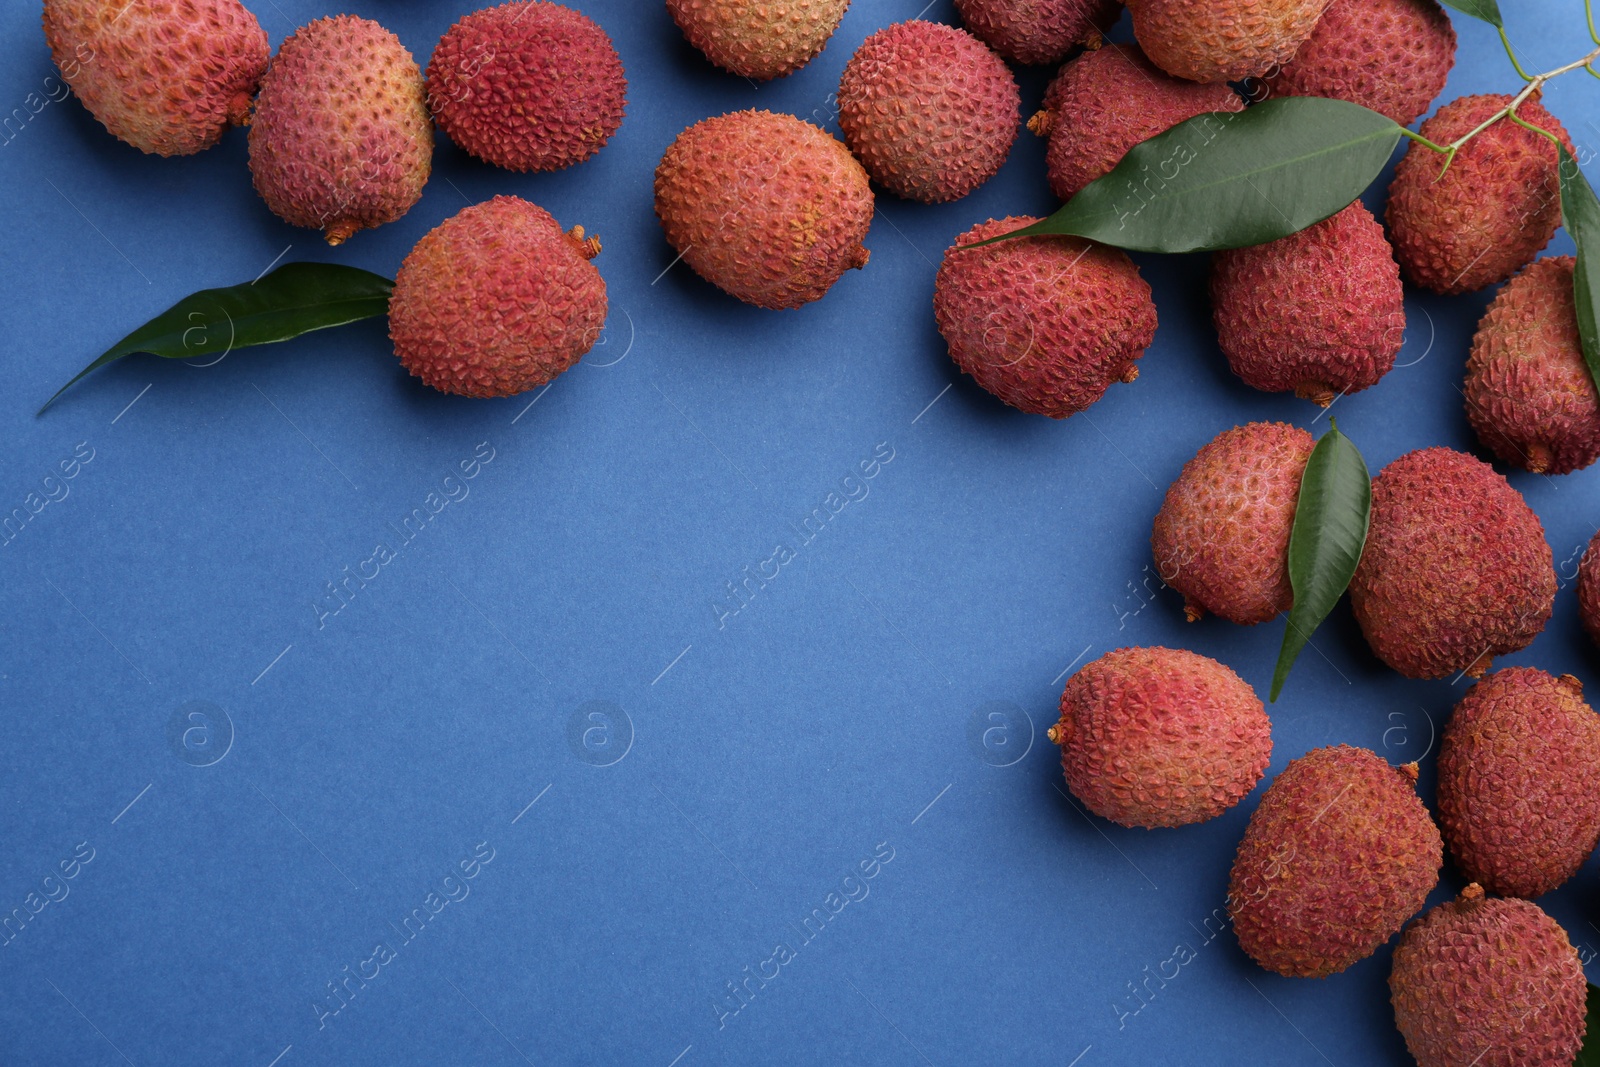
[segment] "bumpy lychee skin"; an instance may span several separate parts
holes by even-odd
[[[1404,294],[1397,263],[1381,225],[1359,200],[1331,217],[1289,236],[1261,245],[1219,252],[1211,260],[1211,295],[1219,343],[1235,374],[1252,387],[1271,392],[1291,391],[1326,408],[1339,395],[1369,388],[1391,369],[1405,338]]]
[[[1186,617],[1195,622],[1209,612],[1245,626],[1269,620],[1292,607],[1293,595],[1288,569],[1288,551],[1303,473],[1316,443],[1308,432],[1285,423],[1253,423],[1220,432],[1189,461],[1169,488],[1153,523],[1151,546],[1159,578],[1184,597]]]
[[[45,35],[56,64],[76,96],[113,135],[147,153],[165,156],[193,154],[215,145],[231,126],[249,124],[250,104],[269,62],[268,38],[255,17],[237,0],[146,0],[131,5],[127,0],[44,0],[43,19]]]
[[[1419,1067],[1571,1067],[1586,1032],[1587,983],[1580,958],[1561,926],[1536,905],[1522,900],[1489,899],[1477,883],[1469,884],[1456,900],[1439,905],[1407,927],[1394,952],[1389,984],[1397,1025]]]
[[[1580,619],[1595,645],[1600,646],[1600,533],[1597,533],[1590,543],[1580,563],[1576,590],[1579,603]]]
[[[1454,294],[1476,290],[1506,279],[1547,245],[1561,221],[1557,147],[1546,138],[1503,118],[1472,138],[1445,170],[1443,154],[1412,142],[1397,166],[1389,190],[1386,220],[1398,261],[1409,281],[1437,293]],[[1437,144],[1448,144],[1471,131],[1510,103],[1510,96],[1497,95],[1465,96],[1447,104],[1422,124],[1419,132]],[[1556,135],[1575,157],[1570,138],[1559,122],[1532,98],[1519,106],[1518,114],[1525,122]]]
[[[1082,668],[1069,681],[1062,695],[1060,720],[1048,736],[1062,747],[1063,770],[1070,791],[1098,815],[1125,826],[1172,827],[1209,820],[1232,806],[1256,786],[1271,760],[1270,723],[1260,699],[1234,671],[1217,661],[1186,651],[1154,647],[1116,649]]]
[[[1312,33],[1326,0],[1128,0],[1135,35],[1152,61],[1172,75],[1200,82],[1224,82],[1259,76],[1290,59]]]
[[[727,71],[750,79],[763,80],[784,76],[805,65],[821,51],[841,21],[850,0],[667,0],[667,8],[687,39],[713,63]]]
[[[1443,856],[1439,832],[1415,792],[1416,764],[1395,768],[1368,750],[1341,745],[1312,751],[1290,763],[1265,792],[1238,847],[1229,887],[1229,910],[1241,948],[1264,968],[1288,976],[1322,977],[1339,972],[1373,953],[1421,908],[1436,883]]]
[[[1084,53],[1067,63],[1049,86],[1041,109],[1027,124],[1035,134],[1048,137],[1047,161],[1049,185],[1056,196],[1066,201],[1095,179],[1109,172],[1134,145],[1205,112],[1236,112],[1243,109],[1243,101],[1227,84],[1203,85],[1171,77],[1151,64],[1136,45],[1108,44],[1097,50]]]
[[[1538,473],[1563,474],[1591,465],[1600,455],[1600,395],[1583,356],[1575,309],[1572,256],[1539,259],[1520,272],[1497,294],[1478,327],[1466,371],[1464,394],[1467,415],[1481,442],[1503,462]]]
[[[1354,614],[1371,648],[1383,662],[1409,678],[1443,678],[1460,671],[1477,678],[1489,668],[1492,658],[1523,649],[1541,632],[1552,612],[1556,583],[1552,554],[1538,517],[1505,478],[1479,459],[1447,448],[1437,447],[1408,453],[1389,464],[1373,481],[1370,526],[1364,551],[1349,589]]]
[[[730,294],[756,306],[777,309],[793,308],[821,298],[846,270],[864,267],[870,255],[862,243],[874,215],[874,199],[866,173],[844,145],[821,129],[792,116],[751,109],[704,120],[681,133],[665,153],[655,175],[655,209],[670,244],[697,273]]]
[[[624,114],[627,85],[621,61],[607,33],[587,17],[562,5],[534,0],[521,0],[466,15],[447,31],[433,53],[426,75],[428,102],[438,124],[458,146],[481,160],[515,171],[546,171],[560,169],[592,158],[619,128]]]
[[[935,318],[954,361],[984,389],[1022,411],[1058,418],[1070,417],[1098,400],[1113,382],[1132,382],[1138,375],[1136,362],[1153,340],[1158,319],[1150,288],[1124,251],[1073,237],[1021,237],[974,250],[965,247],[1039,221],[1031,216],[986,221],[961,234],[946,252],[936,277]]]
[[[1438,764],[1437,802],[1440,822],[1455,865],[1466,877],[1503,896],[1538,897],[1567,881],[1590,855],[1600,835],[1600,718],[1583,700],[1581,683],[1569,674],[1558,678],[1533,668],[1512,668],[1495,672],[1474,686],[1456,707],[1442,735]]]
[[[1116,0],[956,0],[956,7],[966,28],[1007,60],[1030,65],[1058,63],[1075,47],[1083,45],[1095,46],[1121,13],[1121,4]]]
[[[441,392],[473,397],[504,397],[547,383],[578,361],[597,341],[608,313],[605,282],[590,261],[599,251],[599,242],[578,227],[566,234],[546,210],[513,196],[498,196],[487,202],[466,208],[425,235],[401,264],[390,303],[390,332],[398,356],[408,371]]]
[[[993,176],[1001,168],[1016,138],[1021,97],[1014,77],[1002,59],[971,34],[951,26],[915,20],[886,27],[866,39],[845,67],[838,91],[839,122],[847,144],[876,181],[899,196],[930,203],[959,199]]]

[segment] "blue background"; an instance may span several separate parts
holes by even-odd
[[[1126,830],[1090,817],[1063,793],[1049,727],[1067,669],[1124,644],[1178,644],[1221,659],[1265,692],[1283,625],[1187,624],[1147,558],[1150,519],[1181,464],[1220,429],[1259,418],[1326,429],[1318,408],[1239,384],[1214,346],[1201,257],[1137,257],[1157,297],[1161,326],[1137,381],[1064,423],[1009,410],[954,371],[930,314],[935,266],[955,234],[988,217],[1051,210],[1041,142],[1024,132],[1002,174],[965,200],[935,208],[881,196],[867,266],[802,311],[744,307],[676,264],[651,210],[652,168],[677,132],[703,117],[749,106],[789,111],[837,130],[830,96],[854,47],[876,28],[917,15],[921,0],[856,0],[823,55],[793,77],[759,86],[715,70],[684,43],[658,0],[583,0],[616,41],[632,80],[626,124],[595,160],[560,174],[514,175],[472,161],[441,138],[433,181],[407,217],[335,250],[274,218],[251,191],[242,131],[199,157],[159,160],[120,144],[58,88],[32,1],[0,10],[0,113],[14,115],[0,148],[0,329],[8,368],[0,392],[0,513],[22,505],[76,451],[93,457],[0,552],[0,700],[6,726],[0,792],[0,916],[66,887],[0,949],[0,1061],[9,1064],[829,1064],[1408,1063],[1387,1002],[1388,950],[1326,981],[1286,980],[1258,969],[1219,928],[1232,852],[1260,790],[1220,819],[1177,831]],[[498,193],[517,193],[602,236],[612,315],[601,346],[543,393],[487,403],[436,395],[402,372],[379,320],[198,366],[136,356],[83,382],[40,419],[33,413],[59,384],[132,327],[193,290],[252,279],[277,260],[334,260],[391,275],[414,241],[450,214]],[[1342,605],[1303,656],[1273,716],[1273,773],[1307,749],[1342,741],[1422,764],[1429,799],[1437,731],[1465,685],[1404,681],[1374,660]],[[1437,443],[1475,449],[1458,391],[1467,342],[1489,293],[1450,300],[1412,292],[1401,367],[1332,410],[1375,470],[1405,451]],[[1517,661],[1600,683],[1567,579],[1600,518],[1600,468],[1558,478],[1511,475],[1544,521],[1564,583],[1550,627]],[[894,457],[797,557],[720,628],[714,605],[876,450]],[[1516,5],[1510,32],[1537,71],[1587,50],[1577,3]],[[347,10],[384,22],[424,61],[441,33],[474,4],[354,0]],[[314,607],[414,510],[446,490],[458,496],[334,615]],[[1461,56],[1444,97],[1516,86],[1491,30],[1460,18]],[[1595,864],[1544,901],[1589,960],[1599,943]],[[1546,93],[1586,159],[1600,139],[1600,87],[1575,74]],[[313,0],[252,2],[273,43],[327,10]],[[736,1014],[727,985],[778,969]],[[1024,71],[1024,117],[1037,105],[1048,72]],[[1182,944],[1194,957],[1163,985],[1154,975]],[[807,941],[802,919],[855,895]],[[956,21],[951,2],[935,0],[926,17]],[[1435,901],[1461,885],[1448,866]]]

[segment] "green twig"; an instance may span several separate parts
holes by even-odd
[[[1526,73],[1519,62],[1505,29],[1499,26],[1498,31],[1501,42],[1518,76],[1522,78],[1525,82],[1533,80],[1533,76]]]
[[[1592,0],[1585,0],[1585,13],[1589,32],[1591,39],[1595,44],[1600,45],[1600,33],[1597,34],[1592,5]],[[1591,69],[1591,73],[1595,72]]]

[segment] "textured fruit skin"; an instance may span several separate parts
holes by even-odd
[[[1293,606],[1287,556],[1303,473],[1316,442],[1308,432],[1285,423],[1252,423],[1221,432],[1188,462],[1168,490],[1153,523],[1151,546],[1159,578],[1184,597],[1186,616],[1194,622],[1208,612],[1245,626],[1270,620]]]
[[[839,123],[847,144],[873,178],[896,195],[929,203],[959,199],[993,176],[1002,166],[1016,138],[1020,115],[1020,94],[1014,77],[1002,59],[971,34],[951,26],[915,20],[886,27],[867,38],[845,66],[838,91]]]
[[[607,33],[589,18],[560,4],[523,0],[465,15],[446,32],[431,57],[426,78],[428,102],[437,123],[457,145],[481,160],[515,171],[559,170],[593,157],[619,128],[624,116],[627,85],[621,61]]]
[[[348,15],[315,20],[285,39],[262,84],[249,139],[250,165],[256,190],[275,214],[291,224],[324,230],[329,244],[339,244],[359,229],[375,227],[402,217],[420,197],[431,170],[433,132],[420,69],[396,36],[369,20]]]
[[[256,18],[237,0],[147,0],[131,5],[125,0],[44,0],[43,30],[55,61],[73,92],[113,135],[147,153],[165,156],[193,154],[215,145],[230,126],[249,123],[251,101],[269,62],[268,38]]]
[[[1138,376],[1136,362],[1153,340],[1158,318],[1149,287],[1125,252],[1074,237],[1024,237],[969,251],[963,247],[1040,221],[1031,216],[986,221],[961,234],[946,252],[936,277],[935,319],[954,361],[984,389],[1021,411],[1064,419],[1097,401],[1114,381],[1131,382]]]
[[[1469,140],[1442,175],[1443,155],[1411,142],[1394,172],[1385,216],[1396,256],[1408,281],[1444,295],[1473,291],[1506,279],[1547,245],[1561,221],[1557,148],[1544,137],[1503,119]],[[1495,94],[1462,97],[1444,106],[1420,126],[1420,134],[1438,144],[1448,144],[1479,126],[1511,101],[1509,96]],[[1518,107],[1518,115],[1526,122],[1555,134],[1576,158],[1572,143],[1562,125],[1533,98]]]
[[[1128,0],[1135,35],[1153,62],[1172,75],[1197,82],[1223,82],[1264,75],[1274,67],[1288,61],[1312,32],[1326,0]]]
[[[1008,60],[1029,65],[1058,63],[1077,45],[1094,46],[1120,15],[1122,5],[1116,0],[956,0],[956,7],[966,29]]]
[[[1600,839],[1600,795],[1594,784],[1600,777],[1600,717],[1583,701],[1581,682],[1569,675],[1557,678],[1534,668],[1510,668],[1493,673],[1474,686],[1458,704],[1443,733],[1438,763],[1437,803],[1440,823],[1457,868],[1469,879],[1500,895],[1534,898],[1571,879]]]
[[[1409,125],[1424,113],[1444,87],[1454,61],[1457,40],[1450,19],[1435,0],[1334,0],[1326,9],[1313,32],[1287,65],[1265,78],[1271,96],[1312,96],[1348,100],[1382,113],[1402,125]]]
[[[850,0],[667,0],[667,8],[688,41],[713,63],[732,73],[759,81],[784,76],[805,65],[821,51],[841,21]]]
[[[1538,259],[1509,281],[1493,300],[1478,327],[1467,364],[1464,394],[1467,415],[1480,441],[1503,462],[1538,473],[1563,474],[1591,465],[1600,455],[1600,397],[1583,356],[1575,311],[1572,256]]]
[[[1030,130],[1049,139],[1046,155],[1049,185],[1056,196],[1066,201],[1095,179],[1109,172],[1134,145],[1197,115],[1210,111],[1238,112],[1245,104],[1228,85],[1201,85],[1171,77],[1152,65],[1136,45],[1108,44],[1097,50],[1083,53],[1065,65],[1048,88],[1042,110],[1027,123]]]
[[[1577,592],[1581,621],[1593,641],[1600,647],[1600,533],[1597,533],[1590,543],[1580,563],[1577,581]]]
[[[762,308],[791,309],[822,297],[846,270],[865,266],[870,255],[862,243],[874,215],[874,200],[866,172],[843,144],[815,126],[788,115],[749,110],[706,119],[684,131],[666,151],[655,175],[655,209],[668,240],[697,274],[734,296]]]
[[[1585,1036],[1587,984],[1579,955],[1558,922],[1528,901],[1484,898],[1482,889],[1471,883],[1456,900],[1439,905],[1407,927],[1394,952],[1389,986],[1397,1024],[1418,1067],[1571,1067]]]
[[[1436,883],[1442,860],[1442,844],[1438,830],[1414,790],[1416,765],[1396,769],[1368,750],[1343,745],[1315,750],[1291,762],[1269,786],[1250,820],[1235,859],[1229,889],[1229,910],[1242,949],[1264,968],[1287,976],[1326,977],[1372,954],[1420,908]]]
[[[1405,338],[1404,295],[1398,265],[1381,225],[1359,200],[1333,216],[1299,232],[1266,244],[1220,252],[1212,258],[1210,288],[1219,343],[1235,374],[1252,387],[1271,392],[1291,391],[1326,408],[1337,395],[1369,388],[1391,369]]]
[[[1525,648],[1541,632],[1552,612],[1556,583],[1552,554],[1537,516],[1505,478],[1479,459],[1447,448],[1435,447],[1409,453],[1391,462],[1373,481],[1370,526],[1365,548],[1349,589],[1354,614],[1374,653],[1397,672],[1411,678],[1443,678],[1459,671],[1478,678],[1489,668],[1491,658]]]
[[[607,286],[590,260],[599,250],[599,242],[583,236],[582,227],[565,234],[546,210],[513,196],[498,196],[485,203],[467,207],[425,235],[401,264],[390,303],[390,332],[398,357],[409,372],[441,392],[473,397],[505,397],[548,382],[577,362],[596,343],[607,316]]]
[[[1234,671],[1214,660],[1186,651],[1155,647],[1114,650],[1079,670],[1066,685],[1061,701],[1061,717],[1049,737],[1061,746],[1064,775],[1071,792],[1098,815],[1125,826],[1172,827],[1209,820],[1234,805],[1256,786],[1269,764],[1271,751],[1270,723],[1260,699]]]

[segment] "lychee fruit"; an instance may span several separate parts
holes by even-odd
[[[1304,471],[1316,443],[1308,432],[1288,424],[1256,422],[1223,431],[1197,452],[1169,488],[1153,523],[1151,546],[1159,578],[1184,597],[1186,616],[1194,622],[1209,612],[1241,625],[1255,625],[1292,608],[1293,594],[1288,567],[1288,551]]]
[[[65,81],[94,117],[118,138],[147,153],[168,156],[192,154],[215,145],[231,126],[249,124],[251,102],[269,62],[268,38],[255,16],[236,0],[44,0],[43,29],[53,57]]]
[[[843,144],[819,128],[789,115],[750,109],[704,120],[682,132],[667,150],[655,175],[655,209],[669,242],[696,273],[733,296],[757,306],[776,309],[793,308],[822,297],[846,270],[864,267],[870,255],[862,243],[874,215],[874,199],[866,172]]]
[[[1588,985],[1580,958],[1561,926],[1536,905],[1525,901],[1486,898],[1481,886],[1469,883],[1456,900],[1438,905],[1406,928],[1394,952],[1389,983],[1397,1025],[1419,1067],[1569,1067],[1579,1052],[1586,1030]]]
[[[1039,221],[1029,216],[984,221],[960,235],[944,256],[936,278],[934,307],[937,324],[955,363],[985,389],[1019,410],[1065,419],[1096,402],[1113,382],[1131,382],[1138,376],[1136,362],[1153,341],[1157,319],[1151,291],[1131,259],[1120,250],[1075,237],[1053,236],[1017,238],[974,249],[966,247]]]
[[[338,245],[360,229],[375,227],[402,217],[420,197],[431,170],[433,130],[426,103],[422,72],[396,36],[374,22],[351,15],[314,20],[284,40],[262,83],[249,139],[250,165],[256,189],[273,212],[290,224],[323,230],[329,244]]]
[[[1271,392],[1291,391],[1326,408],[1337,396],[1371,387],[1392,368],[1405,334],[1404,296],[1398,265],[1381,225],[1359,200],[1332,216],[1296,233],[1264,244],[1219,252],[1212,258],[1210,287],[1219,344],[1235,374],[1252,387]]]
[[[1115,167],[1134,145],[1205,112],[1238,112],[1245,106],[1241,98],[1226,84],[1202,85],[1172,77],[1152,65],[1137,45],[1111,44],[1082,54],[1064,65],[1047,90],[1041,110],[1028,121],[1028,129],[1049,139],[1046,156],[1050,189],[1064,201]]]
[[[1437,881],[1442,859],[1442,842],[1437,828],[1415,792],[1416,764],[1395,768],[1371,751],[1341,745],[1318,749],[1290,762],[1264,793],[1238,848],[1229,885],[1229,910],[1241,948],[1263,967],[1286,976],[1323,977],[1341,971],[1373,953],[1421,908]]]
[[[1591,541],[1580,562],[1576,590],[1579,604],[1580,618],[1584,627],[1596,645],[1600,647],[1600,532]]]
[[[966,28],[1007,60],[1028,65],[1059,63],[1075,46],[1084,45],[1095,46],[1121,13],[1120,0],[956,0],[956,7]]]
[[[1096,814],[1124,826],[1173,827],[1208,820],[1234,805],[1256,786],[1269,764],[1271,752],[1270,722],[1259,697],[1233,670],[1215,660],[1187,651],[1155,647],[1119,649],[1081,668],[1064,687],[1059,723],[1049,731],[1050,739],[1061,746],[1064,775],[1071,792]]]
[[[1327,0],[1127,0],[1135,35],[1152,61],[1171,75],[1199,82],[1225,82],[1260,76],[1291,58],[1312,32]]]
[[[1479,324],[1467,364],[1464,393],[1467,416],[1482,443],[1503,462],[1537,473],[1562,474],[1591,465],[1600,455],[1600,396],[1583,354],[1576,318],[1572,256],[1538,259],[1510,280],[1498,293]]]
[[[838,89],[839,122],[846,142],[874,180],[901,197],[931,203],[960,199],[998,172],[1015,141],[1019,123],[1020,94],[1015,79],[1003,60],[978,39],[956,27],[915,20],[892,25],[869,36],[846,65]]]
[[[1388,464],[1373,481],[1369,533],[1349,590],[1353,612],[1374,654],[1395,670],[1410,678],[1443,678],[1458,671],[1477,678],[1489,668],[1492,658],[1524,649],[1542,630],[1552,612],[1556,583],[1552,554],[1538,517],[1505,478],[1479,459],[1448,448],[1434,447],[1409,453]]]
[[[1558,150],[1547,138],[1503,117],[1472,137],[1445,168],[1445,155],[1413,141],[1397,165],[1389,190],[1386,220],[1397,257],[1406,277],[1419,286],[1445,295],[1473,291],[1506,279],[1547,245],[1561,221]],[[1420,135],[1445,146],[1477,128],[1511,103],[1509,95],[1465,96],[1447,104],[1420,126]],[[1575,155],[1570,138],[1560,123],[1533,98],[1520,105],[1517,114],[1524,121],[1553,134]]]
[[[498,196],[487,202],[467,207],[425,235],[401,264],[389,304],[390,332],[398,357],[409,372],[441,392],[473,397],[504,397],[547,383],[578,361],[597,342],[607,316],[607,286],[590,260],[600,251],[598,240],[577,227],[566,234],[546,210],[514,196]]]
[[[713,63],[727,71],[750,79],[766,80],[786,75],[805,65],[821,51],[840,23],[850,0],[667,0],[667,8],[688,41]]]
[[[1454,61],[1457,40],[1450,19],[1435,0],[1332,0],[1313,31],[1288,63],[1265,77],[1266,85],[1272,96],[1312,96],[1346,100],[1382,113],[1401,125],[1409,125],[1422,115],[1444,87]]]
[[[426,76],[428,103],[438,124],[463,150],[486,162],[516,171],[556,171],[592,157],[615,134],[623,119],[627,86],[621,61],[607,33],[585,15],[564,6],[539,0],[519,0],[464,16],[446,32],[433,53]]]

